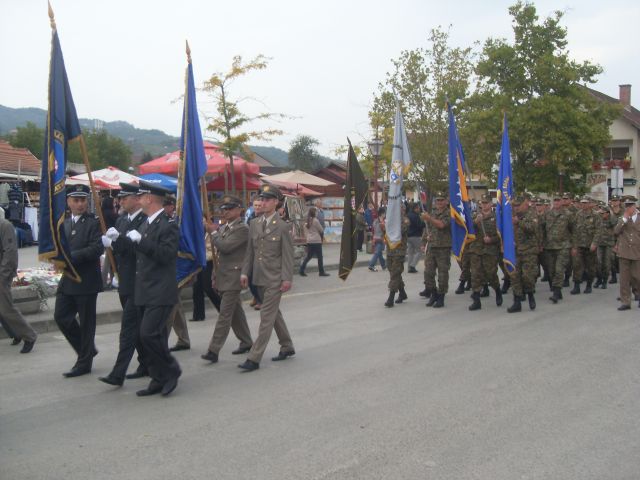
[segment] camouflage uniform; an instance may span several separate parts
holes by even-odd
[[[473,292],[480,292],[483,286],[488,283],[493,289],[499,289],[500,285],[497,273],[498,263],[500,255],[500,245],[497,229],[495,213],[491,212],[480,221],[478,215],[474,215],[474,223],[476,227],[476,239],[467,246],[467,252],[470,258],[471,272],[471,280]],[[484,240],[485,235],[490,237],[491,243],[485,245]]]
[[[514,295],[521,297],[526,293],[534,293],[536,281],[539,272],[538,267],[538,255],[540,242],[539,233],[539,223],[537,215],[531,208],[525,212],[516,214],[519,223],[514,224],[514,235],[516,247],[516,268],[511,274],[513,290]]]
[[[434,219],[441,220],[444,224],[444,228],[440,229],[431,224],[428,225],[427,246],[427,250],[424,262],[425,267],[424,276],[425,289],[429,292],[436,292],[436,272],[437,270],[438,282],[437,293],[444,294],[448,293],[449,273],[451,262],[451,248],[450,215],[449,204],[441,211],[434,211],[431,215]]]
[[[613,247],[615,244],[615,236],[613,230],[619,219],[608,211],[607,212],[606,216],[602,214],[602,218],[600,238],[600,242],[597,250],[598,266],[597,270],[599,279],[598,280],[604,289],[608,281],[608,277],[612,267],[613,253]]]
[[[407,238],[409,222],[408,218],[405,216],[402,223],[401,230],[401,242],[395,249],[391,249],[387,243],[387,266],[390,276],[390,280],[388,286],[389,292],[396,292],[404,288],[404,284],[402,276],[407,249],[408,236]]]
[[[597,270],[597,250],[591,251],[591,246],[595,245],[596,249],[600,242],[600,238],[602,222],[601,217],[592,209],[582,210],[575,215],[575,227],[573,232],[572,245],[576,250],[576,255],[572,256],[573,274],[573,280],[579,286],[585,273],[588,287],[590,287]]]
[[[617,274],[619,271],[619,263],[617,251],[614,243],[614,248],[612,248],[612,252],[611,261],[612,262],[611,269],[611,278],[610,283],[616,283],[617,279]],[[610,216],[612,223],[615,219],[616,224],[622,217],[624,212],[621,206],[616,213],[613,208],[610,208]],[[618,236],[615,236],[616,241]]]
[[[553,208],[546,213],[542,219],[545,239],[544,250],[545,248],[545,260],[547,264],[551,285],[554,288],[561,288],[563,285],[564,276],[569,260],[569,251],[571,244],[572,233],[573,229],[572,216],[566,212],[564,208],[556,209]]]

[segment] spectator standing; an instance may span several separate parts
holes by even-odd
[[[310,207],[307,215],[307,219],[304,225],[304,229],[307,243],[307,255],[300,267],[299,274],[302,276],[306,276],[305,269],[310,259],[315,255],[318,261],[319,276],[329,276],[329,274],[324,271],[322,245],[324,234],[324,230],[316,216],[317,212],[316,208]]]

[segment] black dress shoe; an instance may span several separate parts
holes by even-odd
[[[201,357],[202,359],[207,360],[212,363],[217,363],[218,361],[218,356],[216,353],[209,351],[206,352],[208,353],[201,355]]]
[[[71,378],[80,376],[91,373],[91,368],[83,368],[75,367],[70,370],[70,371],[63,373],[63,376],[67,378]]]
[[[301,276],[305,277],[308,275],[304,272],[300,271],[299,274]]]
[[[185,350],[189,350],[190,348],[190,346],[189,345],[185,345],[177,344],[170,348],[169,347],[169,351],[172,352],[180,351]]]
[[[140,390],[136,392],[136,395],[140,397],[149,396],[161,393],[163,386],[159,384],[154,381],[151,381],[149,385],[146,389]]]
[[[257,363],[247,359],[244,363],[238,365],[238,367],[246,371],[253,371],[259,369],[259,363]]]
[[[295,355],[295,351],[290,351],[288,352],[279,352],[279,354],[271,359],[273,361],[279,361],[286,360],[288,357],[293,356]]]
[[[125,377],[127,379],[133,379],[142,378],[148,375],[146,372],[137,370],[133,373],[129,374],[126,374]]]
[[[98,380],[109,385],[115,386],[119,386],[119,387],[123,385],[124,381],[123,379],[119,379],[111,376],[112,375],[109,375],[105,377],[99,377]]]
[[[21,343],[21,339],[17,338],[13,338],[11,344],[11,346],[15,346]]]
[[[232,351],[232,355],[237,355],[246,353],[250,351],[251,347],[238,347],[237,349]]]
[[[621,311],[630,310],[630,305],[622,304],[624,305],[620,305],[617,310]]]
[[[321,273],[318,275],[322,277],[326,277],[330,276],[330,274],[325,272]]]
[[[161,395],[163,396],[167,396],[173,392],[177,386],[178,382],[178,378],[180,377],[180,372],[179,374],[169,380],[162,386]]]
[[[27,353],[31,352],[35,343],[35,340],[31,342],[26,340],[25,340],[22,348],[20,351],[20,353]]]

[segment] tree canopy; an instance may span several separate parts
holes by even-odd
[[[310,173],[316,170],[322,166],[322,159],[315,148],[319,145],[319,140],[307,135],[298,135],[291,143],[288,155],[289,157],[289,163],[296,169],[302,170]]]

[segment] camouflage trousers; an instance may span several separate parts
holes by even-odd
[[[387,267],[390,277],[389,281],[388,286],[389,291],[397,292],[400,288],[404,288],[404,283],[402,278],[402,274],[404,270],[404,266],[405,256],[397,256],[387,255]]]
[[[459,279],[460,282],[466,282],[471,280],[470,264],[470,260],[469,253],[465,250],[460,261],[458,262],[461,270],[461,273]]]
[[[438,283],[437,293],[448,293],[449,273],[451,262],[451,251],[450,247],[430,247],[427,252],[424,263],[425,267],[424,276],[424,282],[426,290],[431,291],[435,291],[436,287],[436,273],[437,271]]]
[[[603,279],[608,281],[608,276],[612,270],[613,258],[614,260],[613,247],[611,246],[599,246],[597,250],[597,255],[598,265],[597,269],[598,275]]]
[[[597,271],[597,251],[592,252],[589,247],[578,247],[576,255],[572,256],[573,276],[574,282],[581,282],[586,272],[586,280],[591,281],[595,278]]]
[[[539,273],[538,254],[534,252],[535,253],[529,253],[517,254],[516,266],[514,270],[510,275],[514,295],[521,296],[527,293],[534,293],[537,277]]]
[[[562,288],[564,279],[564,275],[570,260],[569,249],[563,249],[551,250],[545,249],[545,259],[547,266],[548,275],[551,281],[552,287],[557,287]]]
[[[480,292],[485,284],[488,284],[495,289],[500,287],[500,285],[497,273],[498,263],[498,257],[494,255],[481,255],[473,253],[469,253],[470,260],[471,284],[473,292]]]

